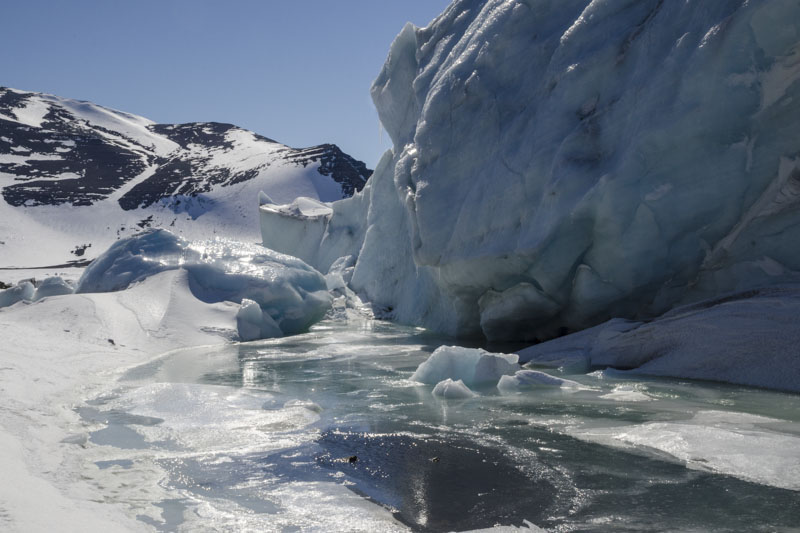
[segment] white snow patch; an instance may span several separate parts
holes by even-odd
[[[160,516],[162,510],[152,504],[169,497],[158,484],[164,472],[144,469],[128,480],[100,472],[94,465],[86,463],[87,445],[86,425],[72,407],[106,389],[127,367],[147,361],[155,355],[175,348],[225,342],[225,338],[216,333],[232,327],[237,306],[229,304],[205,304],[192,296],[185,272],[171,271],[151,277],[127,291],[113,293],[68,295],[0,309],[0,330],[14,333],[3,337],[3,347],[0,351],[0,395],[4,409],[0,409],[0,469],[5,477],[0,489],[3,512],[0,521],[12,531],[150,531],[149,527],[135,517],[140,514]],[[134,483],[146,498],[134,505],[117,501],[115,484]]]
[[[47,102],[34,95],[27,100],[24,107],[13,109],[12,111],[19,122],[29,126],[38,128],[40,127],[45,116],[49,111],[50,107]]]

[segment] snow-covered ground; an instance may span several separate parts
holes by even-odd
[[[5,481],[0,487],[0,529],[11,531],[130,531],[150,530],[130,512],[131,501],[114,501],[118,489],[107,476],[101,480],[96,466],[85,463],[72,449],[88,445],[87,429],[74,409],[84,401],[108,387],[127,367],[144,362],[166,351],[193,345],[225,343],[224,333],[234,322],[238,306],[231,304],[204,304],[191,297],[185,272],[171,271],[154,276],[137,286],[123,292],[56,296],[33,303],[21,303],[0,310],[0,328],[3,332],[3,347],[0,351],[0,391],[3,407],[0,413],[1,468]],[[142,496],[140,512],[153,515],[152,503],[164,497],[158,485],[159,475],[155,470],[151,479],[138,480]]]

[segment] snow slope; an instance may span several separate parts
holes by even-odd
[[[594,325],[613,317],[646,318],[660,315],[678,304],[782,282],[800,269],[800,184],[800,4],[793,0],[747,1],[579,0],[457,0],[427,28],[405,27],[393,43],[385,66],[373,84],[372,96],[393,145],[360,195],[334,203],[328,216],[277,218],[281,209],[262,207],[262,235],[264,244],[300,257],[324,272],[339,256],[357,257],[350,286],[389,317],[456,335],[475,335],[497,340],[537,340]]]
[[[362,188],[371,171],[332,144],[297,150],[227,123],[156,124],[144,118],[85,102],[0,87],[0,269],[82,263],[95,257],[117,239],[148,227],[168,227],[194,241],[217,234],[247,242],[258,241],[257,198],[261,190],[277,201],[288,203],[300,195],[327,202],[347,197]],[[0,279],[13,282],[14,272],[2,272]]]

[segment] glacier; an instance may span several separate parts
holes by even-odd
[[[542,340],[591,327],[615,317],[646,321],[679,306],[729,293],[794,282],[800,267],[798,210],[800,195],[800,5],[797,1],[529,0],[457,0],[425,29],[407,25],[395,40],[370,93],[393,144],[360,194],[333,203],[328,211],[264,204],[260,212],[264,245],[301,258],[324,273],[341,256],[355,258],[349,286],[380,315],[456,336],[504,340]]]

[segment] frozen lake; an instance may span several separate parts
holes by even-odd
[[[583,385],[579,389],[533,388],[514,394],[501,394],[495,387],[473,388],[479,396],[466,400],[442,400],[431,395],[431,388],[407,380],[421,362],[445,341],[421,330],[386,323],[323,321],[306,334],[282,339],[174,352],[130,371],[102,396],[90,399],[78,410],[91,429],[92,459],[114,489],[114,501],[144,508],[156,506],[159,512],[143,512],[139,519],[162,530],[355,531],[458,531],[529,523],[554,531],[771,531],[800,525],[800,396],[686,380],[643,379],[605,370],[565,376]],[[158,479],[159,491],[147,489],[148,479]]]

